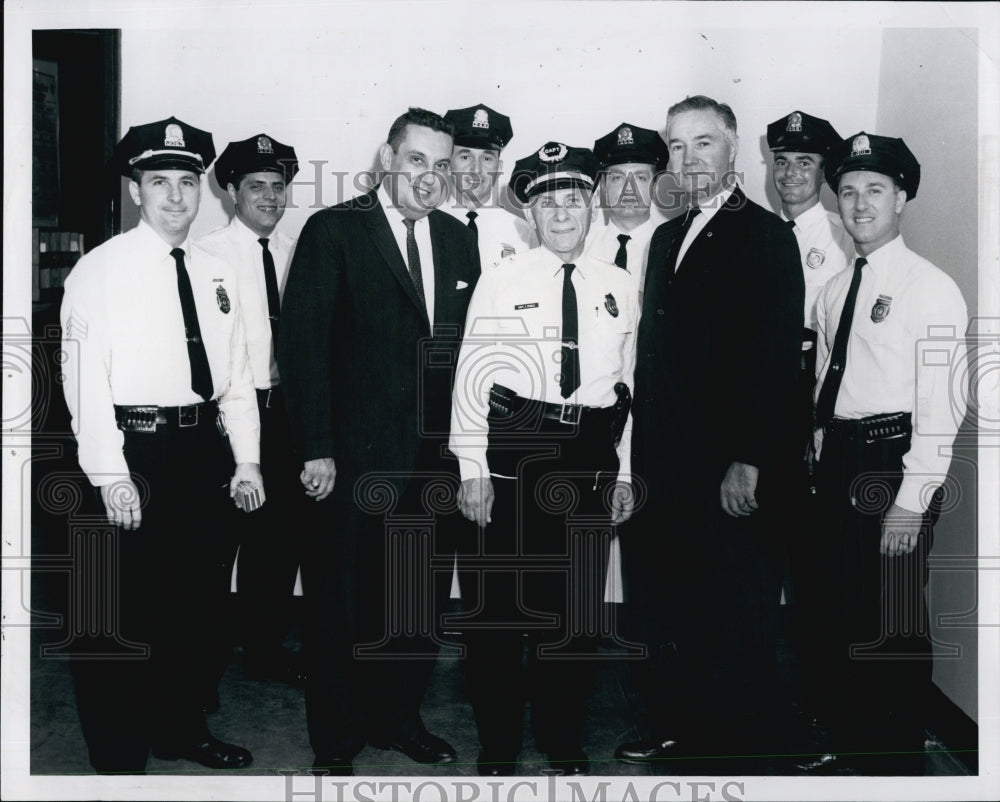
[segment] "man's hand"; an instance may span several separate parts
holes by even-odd
[[[617,481],[614,486],[612,493],[611,523],[615,525],[623,523],[629,520],[634,510],[634,490],[632,484],[628,482]]]
[[[323,500],[331,493],[335,483],[336,470],[333,458],[319,458],[319,459],[305,461],[303,470],[300,475],[300,480],[305,489],[306,494],[317,501]]]
[[[125,478],[100,487],[101,498],[105,508],[108,522],[128,530],[136,530],[140,527],[142,519],[139,494],[136,486],[130,478]]]
[[[917,545],[918,537],[922,528],[922,515],[905,509],[893,504],[883,520],[880,544],[880,553],[889,557],[900,556],[911,553]]]
[[[254,486],[259,492],[261,506],[266,500],[263,480],[259,465],[255,463],[238,463],[236,467],[230,483],[230,498],[235,498],[238,485],[242,482],[248,482]]]
[[[755,495],[759,472],[758,467],[734,461],[729,467],[720,487],[720,496],[722,509],[729,515],[733,517],[746,517],[758,508]]]
[[[464,480],[459,489],[457,497],[459,509],[466,518],[474,522],[480,527],[484,527],[492,521],[490,515],[494,499],[494,492],[490,477]]]

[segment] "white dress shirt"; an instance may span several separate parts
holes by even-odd
[[[638,296],[643,291],[650,241],[657,227],[665,221],[658,216],[652,213],[650,218],[629,232],[622,231],[615,223],[610,221],[604,226],[594,226],[587,239],[586,252],[589,256],[616,267],[614,261],[620,246],[618,236],[623,234],[631,238],[626,242],[627,262],[626,269],[632,280],[634,290]]]
[[[414,234],[420,258],[424,297],[429,321],[433,326],[434,318],[434,305],[435,281],[432,245],[428,220],[426,216],[415,221]],[[403,216],[397,207],[394,207],[385,182],[379,188],[376,194],[381,204],[401,254],[404,265],[408,268],[407,231]]]
[[[804,316],[805,326],[816,331],[816,304],[820,293],[830,278],[853,264],[853,241],[845,230],[838,214],[827,210],[818,202],[795,218],[793,229],[800,252],[805,286],[805,301]],[[787,222],[788,218],[782,211],[781,218]]]
[[[708,199],[704,205],[700,207],[700,213],[693,218],[680,247],[675,267],[675,271],[679,268],[684,257],[694,240],[708,224],[715,215],[727,202],[734,189],[725,189],[712,198]]]
[[[906,247],[900,235],[868,256],[863,268],[847,350],[845,372],[838,393],[834,413],[837,418],[854,419],[894,412],[911,412],[914,417],[910,451],[903,457],[904,477],[895,504],[912,512],[925,512],[935,489],[944,481],[951,459],[950,448],[965,413],[967,390],[959,382],[967,382],[965,334],[968,322],[967,309],[959,288],[948,275]],[[817,378],[814,400],[818,400],[828,368],[839,321],[853,275],[853,268],[833,276],[822,291],[817,306],[818,339]],[[888,315],[872,315],[876,304],[888,308]],[[817,452],[821,459],[822,430],[816,431]]]
[[[478,233],[478,244],[482,270],[496,266],[502,258],[531,249],[534,245],[532,232],[526,220],[517,216],[501,207],[491,206],[484,206],[474,210],[478,213],[475,222]],[[467,215],[469,210],[455,203],[454,199],[450,199],[440,208],[467,226],[469,221]]]
[[[279,384],[280,378],[273,346],[263,262],[263,249],[259,242],[260,236],[234,215],[228,225],[219,228],[198,239],[195,243],[221,259],[230,263],[236,271],[251,369],[254,385],[257,389],[266,389]],[[280,297],[283,296],[285,283],[295,244],[294,239],[276,230],[268,238],[268,249],[272,255]]]
[[[64,390],[78,444],[80,465],[95,487],[127,477],[129,472],[122,450],[125,438],[117,426],[114,405],[180,406],[200,403],[204,400],[191,389],[191,372],[172,247],[142,220],[134,229],[110,239],[80,259],[66,280],[61,315],[66,356]],[[249,367],[238,285],[233,268],[189,240],[182,244],[214,387],[214,396],[222,411],[236,463],[259,463],[259,422],[256,398]]]
[[[626,272],[583,255],[576,260],[571,279],[577,296],[580,374],[581,384],[568,400],[562,397],[558,378],[562,344],[561,336],[563,279],[562,258],[542,247],[501,260],[500,266],[484,270],[471,300],[466,323],[466,334],[459,354],[453,401],[450,449],[459,457],[462,480],[489,475],[487,459],[489,391],[493,384],[500,384],[524,398],[558,404],[569,403],[602,408],[613,406],[617,400],[613,385],[622,381],[632,390],[638,310],[632,283]],[[618,449],[621,479],[629,482],[631,423],[630,415]]]

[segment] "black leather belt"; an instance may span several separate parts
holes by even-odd
[[[269,409],[277,406],[283,400],[280,385],[275,385],[270,388],[256,389],[258,404],[260,408]]]
[[[871,416],[860,419],[851,419],[833,418],[824,428],[824,437],[838,437],[843,439],[863,442],[868,445],[883,441],[909,437],[912,432],[911,415],[908,411]]]
[[[595,413],[614,413],[614,406],[605,408],[566,403],[558,404],[523,398],[506,387],[494,384],[490,392],[489,404],[492,411],[502,417],[522,416],[531,417],[538,415],[543,418],[568,425],[577,425],[584,416]]]
[[[126,432],[155,432],[159,426],[182,428],[192,428],[207,423],[215,423],[218,409],[215,400],[199,404],[171,407],[147,406],[131,406],[115,405],[115,412],[118,428]]]

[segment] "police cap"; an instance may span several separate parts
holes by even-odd
[[[587,149],[568,146],[559,142],[548,142],[536,152],[516,162],[509,185],[518,201],[525,205],[534,196],[543,192],[573,187],[593,190],[599,166],[598,162],[593,152]]]
[[[827,156],[824,167],[825,177],[829,185],[836,190],[839,177],[847,172],[861,170],[876,172],[890,177],[907,193],[907,200],[915,199],[920,179],[920,165],[902,139],[869,134],[863,131],[834,145]]]
[[[824,154],[831,147],[840,142],[841,137],[827,120],[815,117],[800,111],[793,111],[788,115],[767,125],[767,143],[771,151],[782,151]]]
[[[465,147],[486,150],[502,150],[513,136],[510,118],[482,104],[467,108],[448,110],[443,118],[454,126],[454,147]]]
[[[643,128],[623,122],[611,132],[595,141],[594,146],[594,153],[603,168],[622,163],[640,163],[654,165],[656,172],[665,169],[669,155],[665,142],[657,131]]]
[[[173,117],[164,120],[139,126],[132,126],[114,149],[110,163],[117,172],[130,178],[133,170],[168,169],[187,170],[202,174],[215,158],[216,153],[211,134],[181,121]]]
[[[245,140],[229,143],[215,164],[214,173],[217,183],[225,191],[229,183],[237,184],[241,176],[257,172],[275,172],[282,175],[286,183],[290,183],[299,169],[297,158],[293,147],[281,143],[262,132]]]

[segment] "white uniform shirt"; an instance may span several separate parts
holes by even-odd
[[[419,255],[424,298],[429,321],[433,326],[435,303],[435,277],[432,244],[428,220],[426,216],[415,221],[414,228],[414,237]],[[404,264],[409,269],[407,242],[407,228],[402,213],[394,206],[384,182],[376,192],[400,252]]]
[[[933,491],[944,481],[951,460],[950,448],[965,413],[967,389],[959,383],[967,381],[965,336],[968,320],[966,305],[956,284],[948,275],[906,247],[900,235],[867,257],[868,264],[863,268],[847,350],[845,372],[836,400],[835,417],[850,419],[895,412],[911,412],[914,420],[910,451],[903,457],[904,475],[895,503],[912,512],[925,512]],[[818,339],[816,401],[828,369],[836,332],[853,274],[853,268],[835,275],[822,290],[817,306]],[[822,429],[817,431],[817,453],[821,456]],[[876,304],[883,308],[875,315]],[[881,314],[888,305],[888,315]]]
[[[204,400],[191,389],[191,371],[172,248],[143,220],[133,229],[109,240],[80,259],[67,279],[61,310],[63,345],[66,354],[64,390],[78,444],[80,465],[95,487],[127,477],[129,471],[122,450],[125,437],[117,427],[114,405],[177,406],[200,403]],[[214,387],[214,396],[222,410],[236,463],[259,463],[259,422],[256,398],[251,378],[237,282],[233,268],[189,240],[182,244]]]
[[[614,262],[620,246],[618,236],[624,234],[630,237],[626,244],[627,258],[627,265],[626,269],[632,280],[634,290],[639,298],[644,285],[650,241],[657,227],[665,221],[652,213],[650,218],[630,232],[624,232],[610,220],[605,226],[595,226],[588,237],[586,248],[586,253],[598,260],[617,267]]]
[[[253,382],[256,388],[265,389],[278,384],[280,379],[273,347],[263,263],[263,249],[259,242],[259,235],[234,216],[228,225],[221,227],[198,239],[195,244],[234,266],[236,272]],[[294,239],[276,230],[269,237],[268,248],[273,257],[279,293],[283,297],[285,283],[295,244]]]
[[[622,381],[632,390],[638,310],[631,280],[626,272],[583,255],[576,260],[572,278],[578,306],[580,386],[568,400],[562,397],[558,378],[562,344],[561,335],[563,278],[562,259],[543,246],[505,259],[497,267],[484,269],[471,300],[457,369],[453,402],[450,448],[459,458],[462,481],[487,475],[488,413],[489,391],[493,384],[504,386],[524,398],[558,404],[569,403],[604,408],[616,404],[615,384]],[[631,423],[630,415],[618,449],[621,479],[629,482]]]
[[[526,220],[513,214],[502,207],[484,206],[476,210],[477,214],[475,221],[478,233],[478,243],[482,270],[496,266],[502,258],[531,249],[534,245],[533,235]],[[441,206],[442,211],[446,211],[465,225],[468,225],[467,209],[456,204],[452,198]]]
[[[799,247],[805,284],[805,301],[804,318],[806,327],[816,331],[816,304],[820,293],[830,278],[853,264],[854,248],[852,238],[845,230],[838,214],[828,211],[819,202],[795,218],[793,230]],[[788,221],[787,216],[782,212],[782,219]]]

